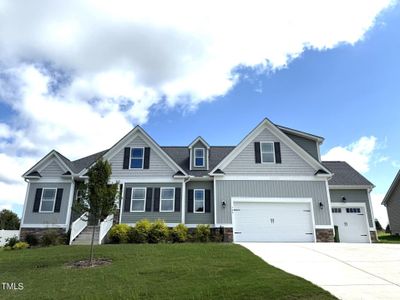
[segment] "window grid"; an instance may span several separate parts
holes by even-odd
[[[275,156],[274,143],[272,142],[260,142],[260,146],[261,160],[262,163],[275,163]]]
[[[144,163],[144,148],[142,147],[134,147],[136,148],[131,148],[130,159],[130,168],[133,169],[143,169]]]
[[[361,209],[359,208],[346,208],[346,213],[361,213]]]
[[[139,187],[137,188],[132,188],[131,201],[131,212],[144,212],[145,210],[145,204],[147,191],[146,188]]]
[[[160,212],[174,212],[175,200],[175,188],[165,187],[166,188],[161,188],[160,193]]]
[[[332,208],[332,213],[341,213],[341,208]]]
[[[51,213],[54,212],[55,202],[56,197],[56,193],[57,189],[55,188],[43,188],[42,193],[40,207],[39,212],[47,213]]]
[[[204,213],[205,211],[205,190],[203,189],[195,189],[194,192],[194,213]]]
[[[194,163],[195,167],[204,167],[205,153],[204,149],[202,148],[195,148],[194,151]]]

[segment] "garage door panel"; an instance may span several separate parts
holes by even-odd
[[[365,207],[350,206],[346,207],[337,207],[333,206],[332,214],[334,225],[338,226],[338,229],[340,242],[359,243],[366,243],[370,242],[369,237],[369,229],[366,217]]]
[[[233,218],[234,220],[234,237],[235,241],[273,242],[310,242],[314,241],[314,232],[311,212],[310,203],[294,203],[288,202],[284,203],[274,202],[234,202]]]

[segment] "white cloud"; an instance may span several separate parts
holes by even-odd
[[[54,147],[72,159],[109,147],[135,123],[146,123],[152,106],[180,106],[191,109],[204,101],[212,101],[217,97],[226,93],[241,79],[235,69],[242,67],[254,68],[261,72],[275,70],[284,67],[306,49],[330,49],[342,43],[355,44],[374,25],[377,15],[390,5],[390,0],[324,1],[316,0],[300,1],[172,1],[139,1],[117,0],[110,2],[105,0],[69,1],[46,0],[32,1],[16,0],[12,1],[0,0],[0,100],[11,107],[13,114],[10,122],[0,124],[0,152],[4,155],[2,163],[12,164],[13,172],[7,172],[0,168],[0,206],[23,201],[23,189],[16,186],[22,172],[32,163]]]
[[[345,161],[347,162],[358,171],[362,173],[369,172],[371,159],[377,144],[377,138],[373,136],[368,137],[364,136],[357,141],[347,146],[338,146],[333,148],[329,150],[326,154],[322,155],[322,160],[327,161]]]
[[[371,194],[371,199],[374,215],[375,218],[378,219],[384,229],[385,229],[388,223],[388,218],[386,208],[385,206],[381,205],[381,203],[385,195],[386,194],[377,194],[373,192]]]

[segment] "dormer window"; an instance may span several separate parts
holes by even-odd
[[[144,148],[131,148],[130,167],[132,169],[143,169],[144,157]]]
[[[204,167],[205,157],[205,153],[204,148],[195,148],[194,151],[194,166],[197,167]]]

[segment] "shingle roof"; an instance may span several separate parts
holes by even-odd
[[[161,147],[187,174],[195,176],[207,176],[210,171],[213,170],[216,165],[232,151],[236,147],[232,146],[211,146],[209,150],[209,170],[189,170],[189,149],[185,146],[181,146],[179,147]]]
[[[322,164],[331,171],[334,175],[329,181],[329,185],[332,186],[338,185],[342,186],[375,186],[347,163],[343,161],[323,161]]]
[[[87,156],[71,162],[73,164],[74,172],[78,173],[83,170],[83,169],[88,167],[91,165],[98,159],[105,154],[108,150],[109,149]]]

